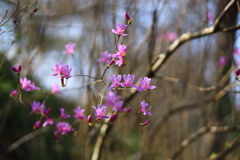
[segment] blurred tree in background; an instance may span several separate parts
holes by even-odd
[[[36,160],[49,159],[63,160],[68,159],[94,159],[158,160],[175,159],[184,160],[207,159],[224,159],[239,160],[239,149],[239,111],[240,107],[238,82],[235,78],[235,72],[239,64],[240,48],[238,37],[239,22],[238,11],[239,2],[235,0],[224,0],[220,1],[210,0],[177,0],[173,1],[157,0],[125,0],[121,1],[105,0],[4,0],[0,2],[0,83],[0,97],[1,101],[0,114],[0,159],[32,159]],[[52,83],[62,84],[58,77],[49,76],[53,74],[52,67],[60,61],[73,67],[73,75],[87,75],[94,77],[101,77],[107,65],[98,62],[102,52],[107,51],[114,54],[117,36],[110,31],[118,24],[128,23],[123,12],[128,12],[133,21],[126,31],[128,36],[120,38],[120,43],[127,46],[126,66],[120,67],[113,65],[107,70],[103,78],[107,83],[113,74],[117,75],[121,69],[121,74],[134,74],[137,80],[143,77],[152,78],[152,84],[158,88],[145,92],[136,92],[132,90],[116,90],[117,94],[124,100],[124,107],[132,107],[132,111],[128,114],[118,114],[117,119],[111,124],[105,124],[97,123],[93,126],[88,126],[87,119],[73,127],[78,131],[78,135],[70,134],[62,137],[58,142],[54,141],[53,133],[56,129],[50,126],[33,130],[33,125],[37,119],[35,115],[30,115],[31,109],[30,104],[34,101],[44,102],[47,95],[22,93],[22,104],[18,97],[9,97],[10,92],[18,86],[18,79],[15,73],[11,70],[11,66],[22,65],[21,77],[27,77],[35,82],[44,91],[50,91]],[[69,79],[66,86],[60,90],[64,93],[48,97],[45,104],[52,109],[52,116],[59,117],[59,108],[65,108],[70,114],[76,106],[80,106],[86,110],[85,115],[93,114],[93,107],[98,105],[106,89],[105,83],[94,83],[90,85],[94,80],[86,76],[77,76]],[[142,127],[138,123],[146,120],[145,116],[136,116],[135,111],[139,110],[142,99],[147,101],[152,107],[149,125]],[[65,45],[70,42],[76,43],[74,56],[62,54]]]

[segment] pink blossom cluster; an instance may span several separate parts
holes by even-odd
[[[144,91],[147,91],[153,89],[157,88],[155,87],[157,86],[150,86],[151,80],[152,79],[147,77],[141,78],[139,78],[140,85],[138,86],[136,86],[132,84],[134,80],[135,76],[133,75],[129,75],[131,74],[125,75],[124,73],[123,77],[124,81],[125,82],[121,83],[122,76],[120,75],[114,75],[110,78],[109,78],[111,81],[112,82],[109,88],[108,88],[109,90],[116,89],[119,87],[132,87],[138,89],[136,90],[140,92]]]

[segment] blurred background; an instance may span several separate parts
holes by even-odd
[[[42,91],[51,92],[52,82],[61,85],[60,79],[49,75],[53,74],[52,67],[60,61],[73,67],[72,75],[80,74],[101,77],[107,64],[97,62],[103,51],[113,52],[118,37],[110,31],[118,24],[127,24],[124,12],[128,12],[133,21],[127,30],[128,36],[120,38],[120,42],[128,47],[126,59],[127,65],[122,68],[121,74],[135,74],[135,83],[140,78],[145,77],[152,65],[154,60],[160,53],[164,53],[176,38],[187,32],[195,32],[211,26],[216,18],[228,3],[230,0],[175,0],[171,1],[161,0],[124,0],[120,1],[108,0],[24,0],[20,1],[8,0],[0,0],[0,6],[0,121],[0,159],[14,160],[23,159],[41,160],[92,159],[101,133],[102,123],[89,128],[86,120],[74,126],[78,131],[77,135],[69,134],[61,138],[59,142],[55,142],[53,138],[54,126],[32,130],[37,116],[28,114],[31,110],[30,103],[34,101],[45,101],[46,95],[42,94],[22,94],[22,104],[17,97],[10,98],[9,95],[17,86],[18,79],[15,73],[11,70],[11,66],[22,65],[21,77],[27,77],[41,87]],[[233,147],[232,142],[239,141],[239,114],[240,105],[238,91],[239,82],[235,80],[234,73],[239,63],[238,40],[238,32],[220,32],[188,41],[178,48],[163,66],[154,73],[151,85],[156,85],[157,89],[132,95],[129,90],[119,90],[115,91],[126,101],[124,107],[131,107],[135,110],[139,110],[141,101],[144,100],[152,106],[152,117],[136,116],[133,111],[128,114],[120,113],[116,121],[107,127],[100,146],[98,159],[117,160],[164,160],[168,159],[191,160],[210,159],[225,150],[232,148],[224,157],[226,159],[239,160],[239,142]],[[86,86],[95,80],[88,77],[73,77],[68,80],[67,86],[60,90],[64,93],[48,97],[45,105],[52,108],[52,117],[59,117],[59,108],[64,107],[70,114],[77,105],[86,109],[86,115],[93,114],[93,106],[98,105],[106,88],[102,82]],[[231,27],[238,24],[238,13],[237,4],[235,3],[221,21],[220,27]],[[65,45],[70,42],[76,44],[74,56],[61,54],[65,49]],[[114,74],[118,74],[119,67],[113,65],[104,76],[105,81]],[[149,118],[150,122],[147,126],[141,127],[138,122],[143,122]],[[229,126],[230,128],[226,129],[218,130],[218,127]]]

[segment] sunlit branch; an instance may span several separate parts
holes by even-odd
[[[236,126],[232,127],[228,126],[209,126],[211,127],[206,126],[204,127],[203,127],[199,129],[194,133],[189,136],[189,137],[182,141],[179,147],[174,153],[171,158],[171,160],[173,160],[177,158],[179,154],[181,154],[183,150],[187,147],[193,142],[204,135],[205,134],[210,132],[211,133],[221,133],[225,132],[238,131],[240,130],[240,126]]]

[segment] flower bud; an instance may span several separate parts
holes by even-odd
[[[34,124],[33,129],[39,128],[41,125],[41,121],[38,121]]]
[[[20,73],[21,69],[22,71],[22,66],[20,65],[19,64],[18,68],[17,68],[13,66],[12,65],[12,70],[17,73]]]
[[[89,126],[92,126],[93,125],[92,120],[92,116],[90,114],[87,118],[87,119]]]
[[[113,58],[108,65],[107,63],[107,68],[108,68],[113,64],[115,60]]]
[[[150,121],[151,120],[147,120],[143,123],[140,123],[141,126],[146,126]]]
[[[14,97],[13,96],[17,95],[18,91],[17,90],[13,90],[10,95],[10,97]]]
[[[114,114],[110,117],[109,121],[111,122],[115,120],[117,116],[117,114],[116,113],[112,113]]]
[[[131,20],[131,19],[128,13],[126,12],[125,11],[125,16],[128,21]]]

